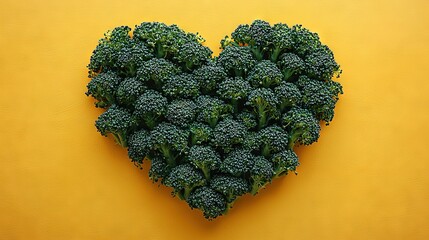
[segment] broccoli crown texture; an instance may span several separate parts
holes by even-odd
[[[275,179],[296,171],[300,163],[294,149],[301,145],[309,145],[319,140],[322,123],[327,125],[333,120],[335,106],[343,92],[342,85],[333,79],[340,77],[341,69],[330,48],[322,43],[318,35],[300,25],[289,26],[283,23],[272,24],[263,20],[256,20],[251,23],[239,25],[230,35],[221,40],[221,51],[219,56],[212,56],[212,51],[204,44],[205,40],[198,34],[187,32],[177,26],[156,22],[143,22],[132,29],[127,26],[121,26],[105,33],[96,46],[90,57],[86,95],[95,99],[95,106],[104,110],[95,122],[96,129],[104,136],[112,136],[116,143],[128,149],[128,156],[137,167],[150,166],[148,173],[150,180],[170,187],[174,196],[186,201],[191,208],[201,210],[204,216],[210,220],[227,213],[239,197],[246,194],[256,195]]]

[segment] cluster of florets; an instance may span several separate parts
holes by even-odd
[[[230,209],[238,197],[247,193],[255,194],[276,178],[295,171],[299,163],[293,146],[312,144],[318,140],[320,132],[320,120],[328,124],[334,116],[334,108],[342,89],[340,84],[332,80],[334,76],[338,77],[341,71],[331,50],[320,42],[318,35],[298,25],[291,27],[281,23],[272,26],[265,21],[257,20],[249,25],[241,25],[228,37],[221,41],[222,51],[217,58],[212,57],[212,51],[201,43],[205,40],[197,34],[186,33],[175,25],[167,25],[155,22],[146,22],[136,27],[132,33],[129,27],[118,27],[106,33],[93,52],[88,69],[91,80],[87,86],[87,94],[96,99],[96,106],[107,110],[96,120],[96,127],[103,136],[112,135],[118,144],[127,148],[130,159],[139,166],[146,160],[151,162],[149,178],[173,188],[172,194],[188,202],[191,208],[199,208],[207,219],[212,219],[224,214]]]

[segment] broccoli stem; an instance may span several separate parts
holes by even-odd
[[[251,190],[250,192],[252,195],[256,195],[258,192],[260,188],[259,183],[260,182],[258,178],[256,178],[256,181],[254,178],[254,184],[253,182]]]
[[[149,129],[153,129],[157,124],[157,117],[151,116],[152,115],[147,115],[144,117],[144,121],[146,125]]]
[[[211,128],[214,128],[216,125],[218,121],[218,118],[217,117],[213,117],[208,119],[208,123]]]
[[[276,47],[271,55],[271,61],[273,62],[277,62],[278,56],[280,55],[281,51],[282,50],[278,47]]]
[[[286,80],[287,82],[294,73],[295,72],[290,70],[290,69],[286,69],[282,72],[283,74],[285,82]]]
[[[123,147],[127,147],[126,137],[125,133],[112,133],[112,137],[113,136],[116,143]]]
[[[165,58],[167,53],[164,48],[161,44],[157,43],[156,46],[156,54],[157,58]]]
[[[210,169],[204,166],[199,166],[199,167],[202,171],[206,179],[209,180],[210,178]]]
[[[238,113],[238,99],[232,98],[231,100],[231,104],[233,108],[233,112],[236,113]]]
[[[184,188],[183,194],[180,196],[179,194],[179,197],[183,200],[187,200],[189,196],[193,189],[194,188],[186,187],[188,188]]]
[[[292,133],[289,138],[288,143],[288,148],[289,150],[293,150],[293,149],[298,138],[302,135],[303,131],[301,128],[294,128],[292,131]]]
[[[255,57],[258,61],[261,61],[263,58],[263,54],[261,50],[257,47],[251,47],[251,51],[252,51]]]
[[[164,144],[160,146],[160,150],[166,159],[167,161],[168,166],[172,168],[176,166],[176,159],[174,155],[171,151],[170,146]]]
[[[271,155],[270,152],[270,146],[267,144],[266,144],[262,147],[262,151],[261,152],[264,157],[269,157]]]
[[[265,108],[260,106],[258,106],[258,114],[259,118],[258,125],[258,130],[262,129],[266,124],[267,120],[267,117],[265,112]]]

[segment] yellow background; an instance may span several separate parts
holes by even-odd
[[[296,1],[282,0],[247,1],[208,1],[129,0],[116,1],[0,0],[0,239],[246,239],[429,239],[429,129],[429,0],[367,0],[355,1],[333,0]],[[240,199],[228,216],[209,222],[203,219],[200,212],[190,210],[186,203],[171,197],[167,188],[152,183],[147,176],[147,163],[141,171],[130,163],[125,150],[115,145],[111,139],[101,137],[95,130],[94,121],[102,111],[93,107],[93,100],[84,95],[87,83],[86,68],[91,52],[106,30],[119,25],[133,26],[143,21],[160,21],[170,24],[175,23],[189,32],[200,32],[207,40],[207,44],[217,55],[220,39],[241,23],[249,23],[257,17],[272,22],[299,23],[320,34],[322,41],[331,47],[344,72],[340,79],[345,91],[337,106],[335,119],[329,127],[324,127],[318,143],[298,150],[301,163],[298,176],[290,175],[274,182],[255,197],[246,196]]]

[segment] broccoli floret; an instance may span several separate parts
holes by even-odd
[[[305,145],[309,145],[317,141],[320,135],[320,126],[317,120],[309,110],[302,108],[294,107],[284,115],[282,120],[284,129],[288,131],[289,135],[288,148],[292,150],[296,143],[299,143]]]
[[[259,154],[260,147],[261,143],[259,138],[259,134],[256,132],[247,132],[249,133],[245,136],[242,146],[243,144],[243,148],[252,152],[255,152],[255,154]]]
[[[119,104],[120,104],[126,107],[133,109],[136,101],[143,93],[145,89],[145,86],[139,81],[135,78],[127,78],[121,82],[117,88],[116,93],[116,98]]]
[[[195,70],[193,73],[195,77],[195,78],[199,84],[201,91],[203,94],[207,94],[215,92],[219,83],[225,79],[227,75],[226,74],[225,70],[221,67],[211,62],[209,63],[210,64],[204,65],[200,68]]]
[[[306,74],[310,77],[318,80],[325,81],[329,81],[335,74],[338,77],[341,72],[340,67],[335,61],[333,52],[325,45],[321,45],[318,49],[312,52],[306,56],[305,60],[305,64]]]
[[[192,145],[197,145],[205,143],[209,141],[211,136],[212,128],[211,129],[208,125],[201,123],[195,122],[189,127],[191,142]]]
[[[258,88],[253,90],[249,93],[247,101],[245,105],[251,107],[255,113],[258,119],[258,129],[261,129],[266,126],[271,119],[277,119],[278,117],[277,105],[278,105],[279,101],[278,99],[272,90],[267,88]]]
[[[199,85],[197,81],[194,77],[194,76],[188,73],[181,73],[183,74],[175,75],[171,76],[165,80],[165,84],[163,85],[162,89],[165,95],[172,98],[190,98],[195,97],[199,95]]]
[[[249,82],[240,77],[237,77],[233,78],[227,78],[219,84],[218,90],[217,93],[220,97],[226,101],[230,101],[231,104],[235,113],[239,112],[239,101],[246,98],[251,89]]]
[[[117,27],[110,31],[108,31],[104,34],[104,38],[100,39],[98,44],[96,48],[93,52],[91,56],[89,65],[87,66],[89,70],[89,77],[93,77],[102,71],[105,72],[109,70],[114,70],[115,65],[118,60],[118,52],[123,48],[129,46],[129,43],[131,40],[129,33],[131,29],[127,26],[120,26],[122,27]]]
[[[294,151],[290,150],[284,150],[284,151],[277,153],[272,156],[271,161],[273,163],[274,169],[274,173],[275,177],[278,177],[284,175],[288,173],[288,171],[296,171],[296,169],[299,164],[298,157]]]
[[[253,159],[253,165],[250,170],[251,188],[250,194],[256,195],[260,189],[264,188],[267,184],[271,182],[271,180],[274,175],[273,164],[262,156],[258,156]]]
[[[175,124],[176,126],[183,127],[187,126],[187,125],[192,123],[195,117],[196,113],[196,107],[195,103],[191,100],[188,100],[185,99],[181,100],[175,100],[170,103],[167,108],[166,117],[169,122]]]
[[[292,35],[292,31],[286,24],[278,23],[272,27],[273,31],[271,37],[271,49],[270,53],[271,57],[270,56],[271,61],[276,62],[281,54],[286,51],[290,51],[292,48],[294,44]]]
[[[221,119],[230,112],[231,112],[231,107],[223,102],[222,100],[213,97],[202,95],[196,99],[197,111],[197,119],[198,121],[208,123],[210,127],[214,128],[220,119]]]
[[[147,60],[153,58],[153,55],[144,43],[138,42],[133,39],[131,39],[128,44],[121,48],[117,53],[117,60],[114,65],[114,66],[120,74],[121,76],[132,77],[136,76],[137,68],[143,64]]]
[[[252,167],[253,162],[255,157],[250,151],[246,149],[242,149],[238,148],[227,154],[220,167],[220,171],[223,173],[238,177],[243,176],[248,173]]]
[[[186,71],[190,71],[204,64],[210,59],[212,52],[208,47],[202,45],[201,43],[197,42],[187,42],[180,46],[179,47],[177,53],[174,59],[180,64],[182,65],[182,69]]]
[[[188,137],[188,132],[181,129],[176,126],[169,123],[160,123],[150,132],[153,148],[164,156],[167,162],[170,167],[175,167],[179,162],[178,158],[181,154],[185,153],[187,149]]]
[[[171,169],[168,165],[167,162],[163,156],[157,155],[155,155],[150,158],[151,164],[151,166],[148,173],[150,178],[153,182],[157,182],[161,180],[161,183],[163,183],[165,179],[170,175]]]
[[[310,32],[309,30],[305,28],[300,25],[295,25],[291,28],[292,30],[292,37],[294,45],[293,50],[298,56],[303,57],[304,57],[310,53],[317,49],[321,46],[321,43],[319,37],[317,33]]]
[[[243,178],[225,175],[216,175],[209,181],[209,186],[216,191],[224,195],[227,203],[226,212],[231,208],[238,197],[244,195],[250,191],[250,187],[247,181]]]
[[[133,35],[134,38],[144,42],[153,52],[157,58],[171,58],[178,50],[178,46],[187,39],[186,33],[175,25],[171,25],[169,26],[163,23],[155,22],[144,22],[134,28]]]
[[[301,76],[297,81],[297,85],[300,89],[302,96],[302,102],[304,106],[312,111],[315,115],[317,119],[325,121],[327,126],[334,116],[334,111],[335,105],[338,100],[338,94],[342,92],[341,85],[337,83],[333,84],[329,82],[325,82],[312,79],[305,76]]]
[[[137,75],[138,79],[144,83],[152,88],[159,90],[163,87],[165,80],[178,73],[179,69],[171,62],[167,60],[160,58],[154,58],[145,62],[139,67],[137,71]]]
[[[237,145],[242,143],[247,133],[246,127],[241,123],[232,119],[228,118],[219,122],[216,126],[213,131],[212,140],[212,144],[216,147],[221,148],[224,152],[228,152],[233,149]]]
[[[251,51],[249,47],[228,46],[220,53],[217,60],[220,64],[230,76],[246,77],[247,73],[252,69],[256,62],[253,56]]]
[[[274,63],[268,60],[263,60],[258,63],[255,66],[250,73],[247,79],[252,85],[254,87],[264,87],[266,88],[278,85],[282,80],[283,76],[282,72],[279,69]]]
[[[132,116],[129,111],[123,108],[119,107],[114,104],[103,113],[99,116],[95,123],[97,130],[104,136],[111,134],[119,145],[123,147],[127,147],[127,137],[129,133],[135,125]]]
[[[204,217],[210,220],[222,215],[226,212],[226,201],[223,195],[208,187],[204,186],[195,189],[190,195],[187,201],[189,205],[192,209],[196,208],[202,210]]]
[[[85,94],[92,97],[97,100],[94,106],[101,108],[106,108],[115,103],[116,90],[121,81],[121,79],[118,75],[113,72],[108,72],[100,73],[92,78],[90,82],[88,83],[87,87],[88,91]]]
[[[258,139],[260,143],[261,149],[261,154],[265,157],[269,157],[274,153],[280,152],[281,151],[285,149],[287,149],[289,136],[288,135],[281,127],[275,125],[271,125],[263,129],[258,132]]]
[[[281,55],[279,62],[278,60],[278,65],[283,75],[284,82],[285,81],[291,81],[291,78],[292,80],[294,76],[301,74],[306,68],[305,62],[300,57],[293,53],[288,53]]]
[[[274,89],[274,92],[280,102],[279,107],[280,112],[284,112],[292,107],[300,105],[302,97],[302,96],[298,88],[295,84],[287,82],[282,82],[279,86]]]
[[[143,162],[144,158],[147,157],[152,148],[152,143],[149,132],[143,129],[133,133],[129,136],[128,143],[128,155],[131,160],[135,163],[139,165]]]
[[[167,99],[158,92],[154,90],[146,90],[137,100],[135,106],[134,116],[138,119],[142,119],[146,127],[150,129],[154,128],[159,122],[162,116],[164,116],[166,112],[168,103]]]
[[[211,172],[218,169],[221,163],[220,157],[218,153],[215,151],[209,146],[205,146],[195,145],[190,148],[188,155],[188,160],[191,164],[200,169],[203,173],[206,179],[210,179]]]
[[[205,185],[206,180],[201,172],[196,169],[195,167],[190,164],[185,163],[177,166],[172,169],[169,175],[165,180],[165,185],[173,188],[172,194],[179,197],[181,199],[187,199],[194,188]]]
[[[237,119],[249,130],[254,128],[257,126],[257,122],[254,114],[253,114],[248,111],[241,111],[241,113],[237,115]]]

